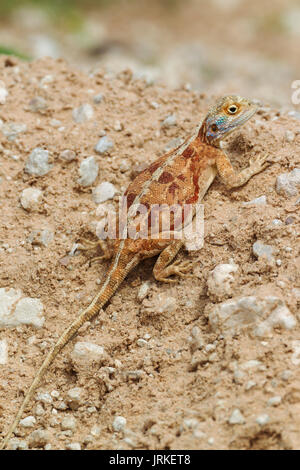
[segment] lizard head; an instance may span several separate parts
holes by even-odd
[[[254,115],[258,108],[258,106],[248,99],[239,96],[229,95],[220,99],[209,109],[208,113],[203,122],[199,132],[199,137],[205,142],[218,148],[220,141],[226,137],[238,127],[242,125]]]

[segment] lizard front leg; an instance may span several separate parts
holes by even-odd
[[[174,275],[178,275],[182,277],[190,270],[193,265],[192,261],[182,261],[178,260],[171,264],[170,264],[184,244],[182,240],[177,240],[170,243],[160,254],[154,266],[153,270],[153,274],[156,280],[171,283],[176,281],[172,279],[168,279],[169,276]]]
[[[268,160],[268,155],[259,156],[255,159],[251,161],[249,167],[243,170],[239,173],[236,173],[230,161],[226,155],[222,152],[217,156],[216,163],[218,173],[223,181],[227,187],[232,188],[238,187],[243,185],[254,175],[264,170],[270,163]]]

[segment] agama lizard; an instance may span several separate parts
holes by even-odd
[[[229,160],[220,147],[220,141],[251,118],[257,110],[257,105],[247,99],[237,96],[225,96],[219,100],[209,110],[202,124],[198,126],[195,133],[176,149],[162,156],[138,175],[128,187],[125,193],[128,207],[127,226],[135,220],[130,211],[131,206],[142,204],[149,210],[153,204],[195,204],[201,202],[204,196],[217,174],[228,188],[233,188],[243,185],[254,175],[262,171],[269,164],[266,155],[260,156],[250,163],[249,167],[239,173],[235,172]],[[191,267],[191,262],[172,262],[179,250],[184,244],[183,239],[174,239],[171,230],[168,234],[160,233],[160,238],[136,239],[117,236],[113,243],[112,249],[105,252],[103,258],[112,257],[112,262],[101,288],[87,308],[83,310],[63,333],[46,357],[27,392],[20,408],[1,445],[1,449],[5,448],[11,435],[17,426],[26,406],[31,399],[41,380],[57,355],[70,340],[75,336],[82,325],[93,318],[110,299],[130,271],[144,259],[159,255],[153,270],[154,278],[159,281],[170,282],[169,276],[174,275],[184,276]],[[105,249],[105,242],[99,239],[100,248]]]

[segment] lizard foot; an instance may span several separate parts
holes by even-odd
[[[259,155],[259,156],[255,158],[250,160],[250,166],[251,172],[253,175],[258,173],[262,171],[269,166],[272,162],[271,157],[267,154],[263,154],[265,155]]]
[[[172,283],[177,282],[176,279],[169,279],[169,276],[174,275],[176,275],[180,277],[193,277],[192,275],[187,273],[191,270],[195,263],[191,261],[186,260],[186,261],[177,260],[169,266],[168,266],[164,269],[163,269],[161,273],[157,273],[155,277],[158,280],[162,282]]]

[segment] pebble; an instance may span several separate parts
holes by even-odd
[[[117,191],[117,190],[114,185],[109,182],[104,181],[106,182],[103,182],[95,188],[94,187],[93,194],[93,199],[96,204],[99,204],[104,202],[110,199],[113,199]]]
[[[53,240],[54,239],[54,235],[52,231],[48,229],[44,229],[40,230],[35,230],[30,233],[27,240],[33,245],[38,245],[47,247]]]
[[[137,299],[141,302],[147,295],[149,291],[150,286],[150,282],[148,281],[144,281],[146,282],[143,282],[139,289],[137,296]]]
[[[29,107],[30,111],[35,112],[45,111],[48,107],[48,105],[46,101],[43,97],[37,96],[30,100],[29,105]]]
[[[13,328],[25,324],[35,326],[37,329],[43,326],[45,319],[43,315],[43,305],[39,299],[35,298],[23,297],[22,291],[12,288],[0,288],[0,328]]]
[[[30,212],[39,210],[41,207],[41,203],[43,195],[42,191],[40,189],[31,187],[23,190],[21,194],[20,201],[22,207],[26,210]]]
[[[119,432],[124,430],[127,422],[126,418],[125,418],[121,416],[116,416],[113,422],[113,427],[114,431]]]
[[[80,443],[76,442],[74,443],[70,443],[66,445],[66,449],[68,450],[72,450],[76,451],[77,450],[81,450],[81,446]]]
[[[36,420],[34,416],[27,416],[27,417],[21,420],[20,421],[20,426],[27,428],[33,427],[36,423]]]
[[[77,342],[74,347],[72,354],[73,359],[82,359],[89,362],[96,361],[102,361],[104,356],[104,349],[103,347],[93,343],[87,342]]]
[[[148,343],[147,342],[145,339],[139,339],[137,340],[137,344],[139,347],[143,347],[147,346]]]
[[[46,392],[41,392],[37,394],[37,398],[36,399],[41,402],[47,404],[52,404],[53,400],[50,394]]]
[[[236,408],[237,409],[234,409],[231,415],[228,420],[229,424],[235,425],[236,424],[243,424],[245,423],[245,419],[240,410]]]
[[[255,242],[252,247],[253,251],[253,254],[258,258],[262,257],[266,257],[269,262],[271,262],[273,259],[272,253],[274,252],[274,248],[272,246],[265,244],[258,240],[258,241]]]
[[[176,125],[177,124],[177,120],[175,114],[169,114],[164,120],[161,125],[161,127],[165,128],[169,128]]]
[[[291,357],[291,362],[296,366],[300,365],[300,340],[293,340],[291,343],[291,345],[293,353]]]
[[[75,152],[73,150],[65,149],[59,154],[59,158],[65,161],[66,162],[70,162],[74,161],[77,157]]]
[[[99,154],[103,154],[110,151],[114,146],[114,144],[112,140],[110,139],[105,135],[106,136],[101,137],[98,141],[94,148],[95,152]]]
[[[9,450],[26,450],[28,449],[28,445],[26,441],[17,438],[13,438],[9,440],[8,447]]]
[[[277,193],[289,197],[297,195],[298,191],[297,187],[300,186],[300,168],[295,168],[294,170],[289,173],[284,173],[278,176],[276,180],[276,184],[275,188]]]
[[[99,166],[94,157],[95,156],[90,156],[85,159],[81,162],[79,170],[80,178],[79,177],[78,182],[81,186],[85,187],[89,186],[94,183],[98,175],[98,172]]]
[[[266,414],[263,414],[259,415],[256,419],[257,424],[259,424],[261,426],[263,426],[269,422],[270,420],[269,416]]]
[[[213,307],[209,315],[209,321],[211,326],[214,331],[222,332],[222,334],[232,335],[236,334],[246,328],[250,329],[255,336],[262,337],[272,334],[273,328],[279,327],[289,330],[293,329],[296,325],[296,320],[284,302],[278,297],[270,295],[261,299],[255,296],[248,296],[239,298],[235,298],[228,300]]]
[[[281,403],[282,399],[282,397],[280,396],[276,396],[272,397],[268,400],[267,405],[270,406],[277,406]]]
[[[42,176],[46,174],[51,170],[52,166],[48,163],[49,153],[48,151],[41,148],[37,147],[31,153],[26,163],[25,168],[25,172],[32,175],[38,176]]]
[[[72,114],[73,120],[77,123],[83,123],[93,118],[94,114],[93,108],[90,104],[86,103],[78,107],[73,109]]]
[[[100,94],[95,95],[93,99],[94,103],[97,104],[101,103],[103,101],[103,97],[104,98],[102,93],[98,93]]]
[[[3,82],[0,82],[0,103],[1,105],[5,104],[7,96],[8,96],[8,92]]]
[[[232,284],[234,280],[234,276],[232,274],[238,272],[238,267],[233,264],[218,264],[209,274],[207,280],[208,293],[211,298],[218,301],[223,300],[228,297],[232,295]]]
[[[157,297],[155,304],[155,312],[158,313],[170,313],[174,311],[177,307],[178,303],[176,299],[163,293],[159,293]]]
[[[243,206],[256,205],[266,205],[267,201],[267,199],[265,195],[263,195],[250,201],[246,202],[243,203]]]
[[[74,432],[76,428],[76,421],[75,417],[71,416],[67,416],[62,419],[61,426],[62,430],[70,430]]]
[[[273,225],[271,226],[278,227],[283,225],[283,222],[279,219],[273,219],[271,223]]]
[[[245,388],[247,391],[251,389],[257,385],[255,381],[251,380],[249,380],[246,384]]]
[[[0,365],[4,365],[7,363],[8,359],[8,347],[6,339],[2,339],[4,340],[0,340]]]
[[[287,130],[285,132],[285,137],[288,142],[293,142],[295,139],[295,133],[293,131]]]
[[[101,433],[101,427],[98,425],[94,425],[91,429],[90,434],[94,437],[99,437]]]
[[[39,448],[43,447],[48,443],[49,439],[49,434],[46,430],[40,429],[41,430],[36,430],[31,433],[29,437],[29,447],[35,447]]]
[[[7,139],[9,141],[13,141],[21,134],[26,132],[27,130],[27,125],[22,123],[6,123],[1,126],[1,130],[3,134]]]
[[[82,403],[82,395],[83,389],[79,387],[75,387],[71,389],[70,389],[67,394],[67,402],[69,406],[72,410],[77,410]]]

